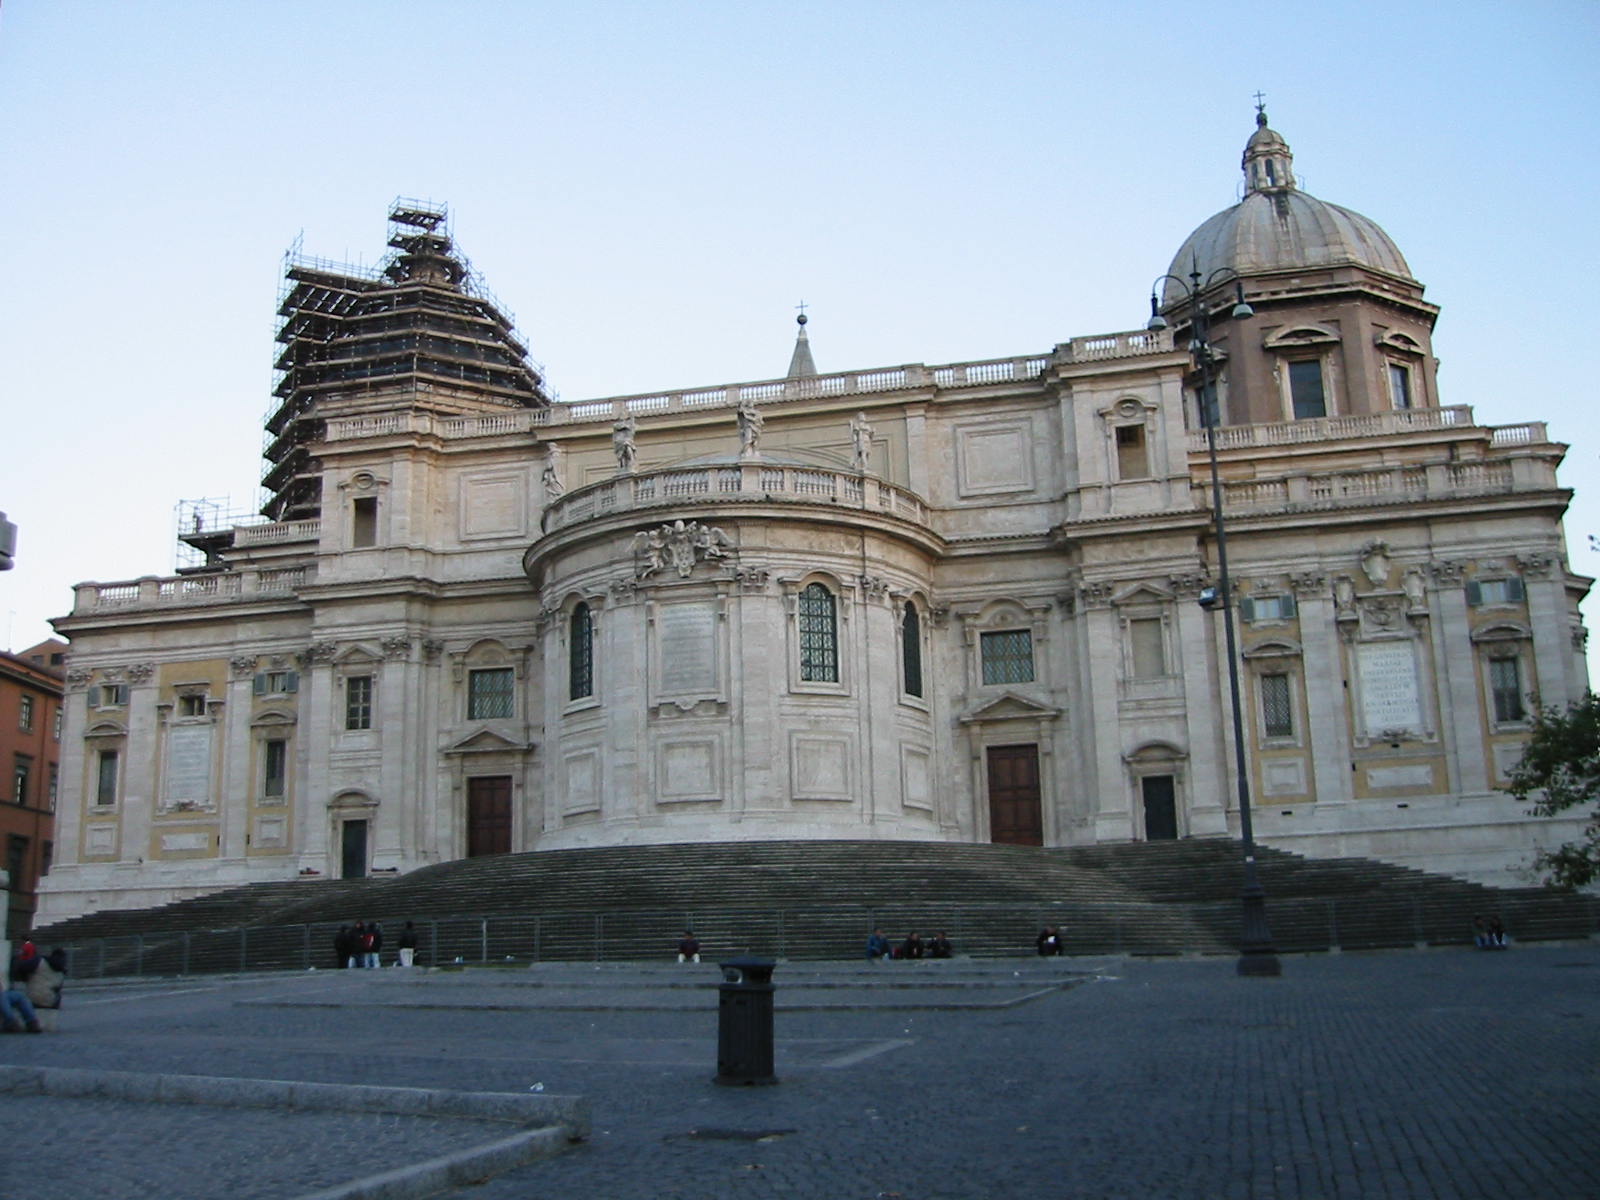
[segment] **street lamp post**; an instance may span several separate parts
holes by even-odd
[[[1199,376],[1200,409],[1207,436],[1219,587],[1202,591],[1201,604],[1210,611],[1221,610],[1225,633],[1244,874],[1241,896],[1243,914],[1238,974],[1249,976],[1278,976],[1281,968],[1266,917],[1265,893],[1258,876],[1250,799],[1238,665],[1237,639],[1227,553],[1227,539],[1216,444],[1218,417],[1215,378],[1216,359],[1209,335],[1210,314],[1203,295],[1217,285],[1232,281],[1236,292],[1232,318],[1243,320],[1255,315],[1243,296],[1242,280],[1230,267],[1219,268],[1203,279],[1196,263],[1187,281],[1165,274],[1152,285],[1150,330],[1158,331],[1168,326],[1159,312],[1154,287],[1168,280],[1177,285],[1190,307],[1190,352]]]

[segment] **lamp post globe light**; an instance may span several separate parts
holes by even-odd
[[[1216,441],[1218,419],[1216,385],[1217,360],[1209,337],[1210,313],[1205,294],[1231,281],[1234,286],[1234,303],[1230,316],[1238,321],[1255,315],[1244,299],[1242,279],[1229,267],[1218,268],[1203,278],[1196,263],[1187,281],[1172,275],[1161,275],[1152,285],[1150,331],[1161,331],[1169,325],[1159,311],[1155,289],[1164,283],[1176,284],[1180,299],[1188,304],[1190,333],[1189,349],[1198,377],[1199,408],[1207,437],[1218,574],[1218,586],[1201,591],[1200,603],[1209,611],[1221,611],[1225,632],[1244,880],[1241,895],[1243,914],[1238,974],[1248,976],[1278,976],[1281,969],[1266,917],[1265,894],[1258,876],[1252,819],[1238,665],[1238,654]]]

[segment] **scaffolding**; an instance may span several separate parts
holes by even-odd
[[[230,497],[179,500],[174,509],[175,538],[177,543],[175,568],[178,575],[193,574],[226,569],[222,554],[233,545],[236,527],[262,523],[265,519],[251,506],[234,503]]]
[[[496,408],[546,408],[551,402],[542,367],[532,361],[510,315],[488,291],[450,236],[447,207],[401,197],[390,207],[386,258],[371,269],[304,256],[299,238],[285,256],[285,281],[278,306],[276,407],[265,417],[267,469],[262,480],[268,496],[262,512],[272,520],[308,519],[320,514],[320,468],[308,449],[323,436],[322,401],[330,398],[383,394],[402,404],[413,403],[419,393],[445,392],[458,412]]]

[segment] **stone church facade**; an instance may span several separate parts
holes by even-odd
[[[56,847],[40,917],[164,901],[246,881],[393,872],[474,854],[662,841],[869,838],[1060,845],[1238,834],[1222,614],[1197,603],[1217,571],[1206,446],[1179,283],[1152,301],[1169,327],[1071,339],[1044,351],[990,361],[818,374],[804,324],[784,377],[567,404],[552,402],[514,331],[426,205],[396,205],[388,257],[376,272],[290,259],[262,522],[184,531],[204,561],[175,576],[82,585],[58,630],[72,639]],[[1587,686],[1578,604],[1591,582],[1569,570],[1561,523],[1569,495],[1556,476],[1564,451],[1537,421],[1489,428],[1441,395],[1430,341],[1437,310],[1377,224],[1297,189],[1288,147],[1261,116],[1244,154],[1245,199],[1202,224],[1173,258],[1173,277],[1233,269],[1255,314],[1233,318],[1234,285],[1203,293],[1221,366],[1218,450],[1238,624],[1251,808],[1258,840],[1313,855],[1362,854],[1502,883],[1556,829],[1496,790],[1520,751],[1534,703],[1564,703]]]

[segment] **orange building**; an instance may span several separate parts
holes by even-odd
[[[5,854],[0,864],[9,876],[9,907],[6,916],[6,935],[16,941],[32,927],[38,882],[50,866],[59,763],[66,643],[50,639],[17,654],[0,652],[0,769],[6,772],[0,787],[0,834]]]

